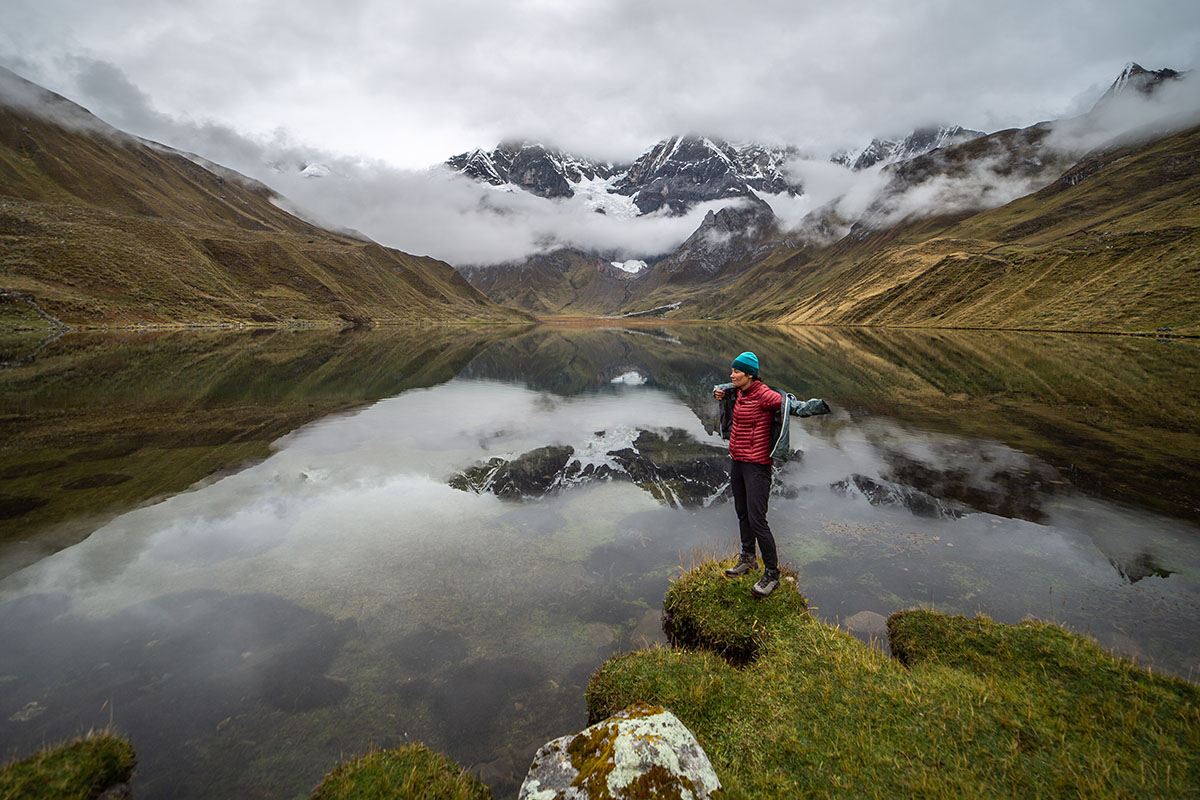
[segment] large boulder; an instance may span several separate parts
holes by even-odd
[[[649,797],[697,800],[710,797],[721,785],[705,753],[691,732],[670,712],[658,706],[637,703],[577,734],[564,736],[547,743],[538,750],[520,790],[519,800],[580,800],[602,798],[612,799]]]

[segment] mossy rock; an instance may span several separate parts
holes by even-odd
[[[100,797],[111,789],[129,781],[136,765],[136,757],[132,746],[127,740],[108,731],[92,733],[62,745],[45,749],[28,758],[10,763],[0,769],[0,798],[18,800],[89,800]]]
[[[326,775],[311,796],[312,800],[492,800],[490,789],[456,763],[418,743],[391,749],[374,751],[339,766]]]
[[[664,600],[664,624],[675,647],[618,654],[604,663],[587,685],[588,718],[597,721],[636,702],[654,703],[672,711],[694,734],[720,776],[724,798],[821,796],[826,797],[1190,797],[1200,785],[1200,686],[1151,672],[1108,654],[1092,640],[1040,621],[1011,625],[921,611],[897,613],[887,623],[894,658],[811,616],[798,592],[785,583],[771,597],[758,602],[748,594],[755,575],[726,580],[721,571],[728,562],[700,564],[676,581]]]
[[[746,664],[756,659],[768,640],[767,632],[777,628],[788,619],[808,614],[806,601],[796,588],[796,573],[785,568],[781,570],[781,580],[778,590],[765,600],[754,596],[748,589],[759,577],[753,572],[739,580],[732,580],[724,575],[724,568],[733,564],[711,562],[683,575],[672,584],[663,601],[663,630],[672,645],[689,649],[705,648],[714,652],[736,665]]]
[[[698,800],[711,797],[721,787],[709,760],[693,736],[673,714],[658,706],[637,704],[574,735],[566,735],[545,744],[537,752],[519,793],[520,800],[613,800],[617,798],[656,798],[660,800]]]

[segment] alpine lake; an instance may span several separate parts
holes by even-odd
[[[777,471],[769,515],[783,561],[795,569],[815,614],[884,649],[883,618],[913,606],[1013,623],[1031,617],[1057,622],[1157,671],[1200,680],[1200,347],[1196,340],[1025,333],[631,324],[607,326],[69,334],[44,342],[9,335],[0,345],[0,760],[109,724],[131,739],[140,763],[131,787],[135,798],[302,798],[338,762],[377,749],[420,740],[480,775],[499,799],[514,796],[538,746],[586,725],[584,689],[591,673],[615,651],[664,645],[659,612],[668,583],[698,554],[733,554],[738,540],[712,386],[726,380],[733,355],[755,350],[769,386],[829,402],[831,415],[791,420],[792,459]]]

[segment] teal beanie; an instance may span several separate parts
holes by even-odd
[[[752,352],[747,351],[742,353],[733,360],[731,367],[738,370],[752,376],[757,377],[759,370],[759,362],[757,356]]]

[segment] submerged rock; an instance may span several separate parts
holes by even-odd
[[[564,736],[547,743],[538,750],[519,793],[519,800],[585,800],[591,798],[633,798],[648,797],[698,800],[710,797],[721,785],[707,756],[691,732],[670,712],[658,706],[638,703],[576,734]]]
[[[848,631],[864,634],[871,637],[886,637],[886,617],[876,612],[865,610],[857,613],[843,620],[842,625]]]

